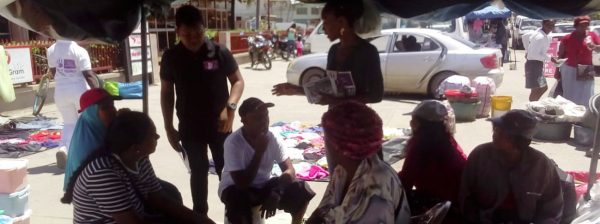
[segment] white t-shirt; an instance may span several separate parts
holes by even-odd
[[[536,31],[528,31],[522,35],[522,41],[524,49],[527,50],[529,47],[530,39],[532,36],[533,35],[537,33],[537,29]]]
[[[243,170],[249,166],[254,155],[255,151],[246,140],[243,135],[241,129],[239,129],[227,138],[224,144],[224,158],[225,162],[222,174],[222,179],[219,185],[219,198],[226,188],[235,184],[231,176],[231,172]],[[264,184],[270,180],[272,168],[275,163],[279,164],[289,158],[284,154],[283,145],[276,138],[270,130],[268,134],[269,142],[266,151],[263,155],[256,175],[251,185],[252,187],[261,188]]]
[[[538,28],[537,32],[532,33],[529,37],[529,44],[527,48],[527,60],[535,60],[543,62],[551,59],[547,52],[549,48],[552,38],[547,35],[543,30],[539,29]]]
[[[56,69],[56,76],[55,74],[56,85],[60,86],[76,84],[86,84],[86,80],[81,71],[91,70],[92,68],[90,58],[88,52],[74,41],[64,40],[59,40],[47,50],[48,67]]]

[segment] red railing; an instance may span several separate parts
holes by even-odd
[[[86,45],[82,45],[89,53],[93,72],[100,73],[110,72],[121,68],[124,63],[122,63],[122,53],[120,50],[119,45],[99,44],[90,44]],[[36,41],[38,40],[16,42],[4,39],[0,39],[0,45],[9,47],[14,46],[25,46],[30,47],[32,55],[33,77],[35,81],[39,80],[43,74],[47,71],[47,61],[46,56],[47,48],[51,46],[55,41]]]
[[[258,34],[255,32],[231,32],[230,37],[231,45],[231,47],[230,51],[235,54],[236,53],[240,53],[247,52],[249,47],[246,38]],[[272,34],[268,31],[264,31],[260,33],[264,37],[268,39],[271,39]],[[278,36],[285,35],[285,31],[278,31]]]

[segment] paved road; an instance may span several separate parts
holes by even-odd
[[[72,206],[60,204],[59,199],[62,195],[63,176],[61,171],[55,167],[55,149],[45,152],[26,157],[29,161],[29,181],[31,185],[30,206],[33,210],[32,223],[56,224],[61,223],[72,223]],[[285,71],[287,63],[279,60],[274,62],[272,70],[268,71],[258,71],[249,69],[247,64],[240,66],[246,83],[246,87],[243,98],[252,97],[257,97],[277,104],[270,111],[271,122],[282,121],[299,121],[309,124],[319,123],[322,114],[327,109],[323,106],[309,105],[304,97],[297,96],[291,97],[275,97],[270,94],[271,87],[275,84],[285,81]],[[157,176],[176,185],[181,190],[186,206],[191,207],[191,196],[189,188],[189,177],[178,155],[171,149],[165,136],[160,107],[160,86],[151,86],[150,91],[150,114],[155,122],[161,136],[156,152],[151,157]],[[402,114],[409,112],[424,97],[414,96],[389,96],[381,103],[372,106],[380,114],[386,127],[408,127],[410,117]],[[558,163],[564,170],[588,170],[590,159],[585,157],[584,152],[576,151],[574,146],[564,143],[543,143],[537,142],[532,146],[541,150]],[[457,124],[456,139],[467,153],[471,151],[477,145],[491,140],[491,125],[482,118],[474,122]],[[524,88],[523,61],[519,61],[517,70],[511,71],[505,64],[504,84],[498,89],[497,94],[513,95],[513,108],[523,108],[528,99],[528,91]],[[210,207],[209,216],[215,220],[222,222],[224,215],[224,208],[217,195],[218,179],[212,174],[209,178],[209,201]],[[308,211],[312,212],[318,204],[325,188],[326,183],[310,183],[317,195],[310,205]],[[115,103],[118,108],[127,107],[137,110],[141,110],[141,100],[126,100]],[[59,116],[55,105],[46,105],[43,113],[48,116]],[[4,114],[16,116],[29,114],[29,110],[24,111],[12,111]],[[239,117],[235,119],[234,129],[240,127]],[[400,162],[393,165],[398,171],[401,166]],[[554,80],[549,80],[550,86],[554,84]],[[281,223],[271,219],[270,223]],[[522,59],[522,51],[517,55]]]

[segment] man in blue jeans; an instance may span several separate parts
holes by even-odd
[[[191,187],[194,211],[203,214],[208,213],[207,193],[209,162],[207,152],[209,146],[219,178],[224,164],[223,155],[223,143],[231,131],[236,108],[243,91],[244,83],[239,71],[238,66],[230,51],[225,47],[209,40],[205,36],[201,13],[197,8],[187,5],[179,8],[176,13],[176,32],[180,40],[179,44],[167,50],[162,56],[160,73],[161,81],[161,103],[165,127],[168,139],[172,147],[177,151],[185,150],[188,156],[191,173]],[[175,106],[179,120],[178,131],[173,124],[173,110]],[[228,90],[228,81],[232,90]],[[177,101],[175,103],[175,92]]]

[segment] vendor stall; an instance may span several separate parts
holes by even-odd
[[[469,38],[472,42],[480,44],[482,46],[501,49],[503,54],[506,55],[507,44],[510,35],[507,28],[508,20],[512,14],[510,10],[504,7],[500,7],[495,5],[490,5],[482,9],[471,12],[465,16],[465,18],[469,27]]]

